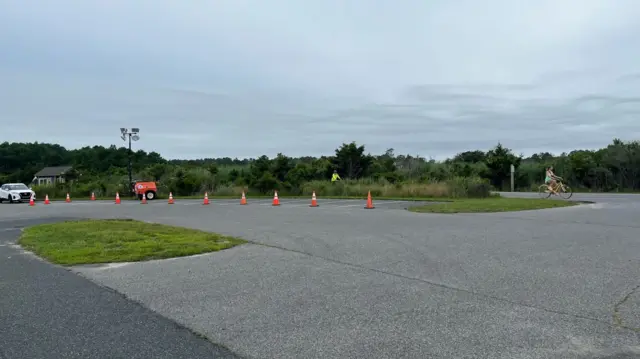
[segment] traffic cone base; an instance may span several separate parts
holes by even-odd
[[[368,191],[366,203],[364,209],[375,209],[370,191]],[[311,203],[308,207],[319,207],[315,191],[313,191],[312,196]],[[272,206],[280,206],[280,203],[277,191],[274,191],[274,195],[273,199]],[[245,192],[242,190],[240,205],[246,205],[248,204]],[[208,196],[208,192],[205,192],[204,196],[203,205],[209,205],[210,201]],[[118,192],[116,192],[115,204],[121,204],[121,199]],[[174,199],[172,194],[170,191],[169,196],[168,204],[175,204]],[[52,204],[47,193],[43,203],[46,205]],[[35,196],[31,196],[29,202],[29,206],[35,206]],[[142,195],[141,204],[148,204],[147,200],[146,195]],[[69,203],[71,201],[69,193],[67,192],[65,202]],[[91,200],[95,200],[95,195],[92,191],[91,196]]]

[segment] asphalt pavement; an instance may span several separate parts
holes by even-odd
[[[629,358],[640,356],[640,255],[640,195],[587,195],[577,194],[571,199],[596,202],[591,204],[546,210],[487,214],[417,214],[402,210],[411,204],[403,201],[374,201],[375,210],[363,210],[364,201],[319,200],[320,207],[310,209],[308,201],[281,199],[282,206],[273,208],[268,200],[249,200],[249,206],[239,206],[238,201],[215,200],[207,207],[196,201],[134,203],[88,202],[0,206],[0,218],[51,218],[56,216],[108,218],[124,217],[208,230],[243,237],[252,243],[213,254],[160,261],[103,266],[76,267],[72,270],[95,282],[114,289],[167,318],[203,334],[246,358]]]
[[[0,359],[72,359],[102,359],[165,358],[169,359],[218,358],[238,358],[228,350],[213,344],[206,339],[112,290],[98,285],[63,268],[51,265],[14,246],[22,227],[44,221],[0,221],[0,313]],[[50,218],[56,220],[63,218]]]

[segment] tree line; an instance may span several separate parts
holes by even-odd
[[[436,161],[418,156],[397,154],[391,148],[379,155],[368,154],[363,144],[345,143],[336,148],[332,156],[291,158],[281,153],[272,158],[265,156],[250,159],[210,158],[183,160],[166,160],[159,153],[138,150],[131,153],[134,179],[157,181],[160,187],[179,195],[197,194],[206,191],[215,192],[225,188],[240,187],[263,193],[277,189],[294,195],[306,192],[311,182],[316,187],[326,185],[335,169],[345,181],[341,186],[349,184],[364,186],[383,185],[389,188],[428,185],[463,183],[464,191],[507,190],[510,184],[510,165],[516,166],[515,188],[522,191],[534,190],[543,182],[545,168],[552,165],[557,173],[575,190],[606,191],[640,191],[640,145],[639,141],[625,142],[615,138],[607,147],[596,150],[577,150],[557,155],[545,152],[525,157],[500,144],[488,150],[465,151],[443,161]],[[40,143],[13,143],[5,142],[0,145],[0,183],[19,182],[30,183],[35,173],[45,167],[71,165],[75,169],[67,175],[70,180],[65,186],[76,186],[73,190],[112,192],[120,188],[126,188],[129,151],[124,147],[111,147],[95,146],[69,150],[58,144]]]

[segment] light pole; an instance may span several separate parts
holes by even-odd
[[[134,193],[132,186],[133,185],[132,176],[132,148],[131,144],[132,140],[137,142],[140,138],[138,134],[139,132],[139,128],[132,128],[129,130],[126,128],[120,128],[121,134],[121,139],[125,142],[128,136],[128,167],[129,185],[128,183],[130,194]]]

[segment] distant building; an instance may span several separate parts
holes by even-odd
[[[64,183],[65,181],[64,175],[73,168],[70,166],[57,166],[55,167],[46,167],[36,173],[34,178],[32,182],[37,185],[44,185],[58,183]]]

